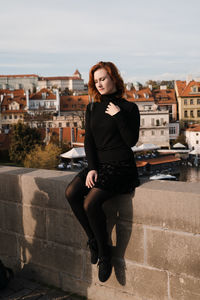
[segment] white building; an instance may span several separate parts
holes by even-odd
[[[163,111],[153,110],[149,109],[151,110],[140,110],[141,125],[140,130],[139,144],[148,143],[152,143],[157,145],[161,147],[165,147],[169,148],[169,113]]]
[[[200,151],[200,125],[198,124],[194,124],[185,130],[186,141],[190,150],[196,150]]]
[[[48,77],[39,77],[38,83],[38,87],[39,89],[46,88],[57,88],[61,90],[62,91],[66,89],[68,89],[72,91],[83,91],[84,89],[84,82],[82,78],[81,79],[81,75],[77,69],[73,75],[74,76],[66,76]]]
[[[62,91],[66,89],[67,88],[72,91],[83,91],[85,87],[84,86],[84,82],[79,71],[77,69],[72,76],[68,76],[46,77],[42,77],[34,74],[18,75],[0,75],[0,89],[5,89],[14,90],[19,89],[30,90],[30,92],[34,92],[43,88],[57,88],[61,90]]]
[[[0,89],[5,89],[14,90],[21,89],[33,91],[37,86],[38,84],[38,75],[32,74],[28,75],[0,75]]]

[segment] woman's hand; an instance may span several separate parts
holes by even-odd
[[[120,107],[116,105],[111,102],[110,102],[107,107],[105,113],[106,113],[112,116],[116,114],[120,111]]]
[[[86,183],[85,183],[88,188],[92,188],[97,180],[98,174],[96,170],[92,170],[88,172],[86,179]]]

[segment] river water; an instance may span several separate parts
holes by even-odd
[[[181,165],[180,168],[180,176],[179,174],[178,179],[179,181],[190,182],[200,182],[200,165],[197,169],[197,167],[192,167],[184,165]]]

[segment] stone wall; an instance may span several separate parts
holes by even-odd
[[[105,206],[105,211],[108,216],[108,226],[112,242],[113,256],[113,270],[111,278],[103,284],[98,281],[97,267],[90,264],[89,252],[86,246],[87,239],[83,231],[73,215],[64,195],[66,185],[74,176],[73,172],[50,171],[9,167],[0,167],[0,257],[5,264],[13,268],[17,273],[19,270],[28,276],[51,285],[86,296],[93,300],[149,300],[154,299],[163,300],[168,299],[200,300],[200,185],[196,183],[170,182],[147,182],[136,189],[135,195],[127,195],[119,196],[108,201]]]

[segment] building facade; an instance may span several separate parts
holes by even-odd
[[[177,97],[178,103],[178,108],[179,120],[183,122],[184,125],[188,125],[190,123],[194,123],[199,122],[200,124],[200,82],[192,80],[193,81],[175,81],[175,89]]]
[[[200,126],[199,124],[196,124],[192,125],[188,128],[185,131],[186,141],[190,150],[197,150],[200,154]]]
[[[169,148],[169,111],[165,109],[163,110],[159,110],[154,98],[152,91],[150,87],[141,88],[137,87],[125,92],[128,101],[134,101],[138,106],[140,113],[141,124],[140,127],[140,134],[139,138],[138,145],[145,143],[152,143],[164,148]]]

